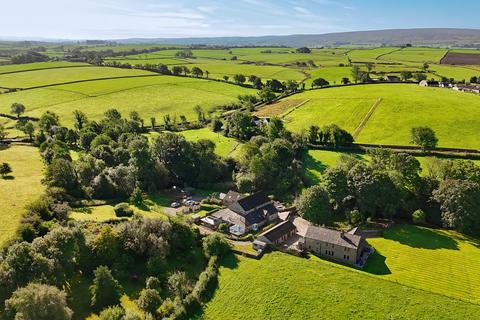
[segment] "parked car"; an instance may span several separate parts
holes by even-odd
[[[171,205],[172,208],[178,208],[182,205],[180,203],[176,202],[172,202]]]

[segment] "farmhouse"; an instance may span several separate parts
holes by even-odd
[[[243,194],[235,191],[230,190],[227,194],[220,194],[220,198],[222,201],[223,206],[228,206],[245,197]]]
[[[257,237],[253,244],[254,250],[263,249],[267,246],[276,246],[284,242],[295,235],[297,231],[297,229],[293,223],[289,220],[286,220],[267,230],[261,234]]]
[[[278,219],[278,211],[272,200],[269,199],[265,193],[260,192],[242,198],[229,205],[227,208],[222,209],[211,215],[211,217],[222,220],[222,222],[227,224],[231,227],[229,230],[231,234],[238,236],[242,235],[252,230],[256,230],[266,224],[274,221]]]
[[[318,255],[342,262],[362,266],[364,262],[361,258],[365,245],[365,240],[363,236],[356,233],[356,228],[348,232],[334,230],[322,227],[313,226],[309,226],[306,232],[304,245],[305,249],[313,252]]]
[[[420,80],[419,86],[428,87],[440,87],[440,83],[437,81],[422,80],[421,82]]]

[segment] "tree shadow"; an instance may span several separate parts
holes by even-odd
[[[362,270],[368,273],[370,273],[376,275],[387,275],[392,273],[390,269],[388,267],[386,263],[386,257],[381,254],[377,251],[376,251],[370,255],[367,260],[366,264]]]
[[[87,207],[86,206],[84,207],[73,208],[72,210],[73,212],[77,212],[87,214],[91,214],[92,212],[92,211],[91,207]]]
[[[238,265],[239,261],[236,255],[232,252],[231,252],[220,260],[220,267],[226,267],[224,268],[234,269],[238,268]]]
[[[14,180],[15,178],[15,177],[11,175],[7,175],[1,178],[4,180]]]
[[[305,152],[304,159],[304,165],[305,175],[308,180],[311,184],[316,184],[320,183],[320,180],[318,176],[311,172],[311,171],[315,171],[321,173],[321,174],[329,167],[309,154]]]
[[[410,225],[400,225],[384,232],[384,239],[389,239],[414,248],[428,249],[432,250],[439,249],[459,250],[458,242],[455,238],[446,234],[440,230],[431,229],[427,228]]]

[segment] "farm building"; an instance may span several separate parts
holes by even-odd
[[[222,220],[222,222],[227,223],[230,227],[229,232],[234,235],[239,236],[253,230],[257,230],[266,224],[274,221],[278,219],[278,211],[272,200],[269,199],[265,193],[259,192],[240,199],[231,204],[226,208],[220,210],[212,214],[211,217]]]
[[[384,76],[383,80],[385,81],[394,82],[399,82],[400,80],[401,79],[397,76],[393,75],[388,75]]]
[[[420,80],[419,86],[428,87],[440,87],[440,83],[438,81],[422,80],[421,82]]]
[[[365,245],[365,240],[363,236],[356,233],[357,229],[353,229],[348,232],[334,230],[322,227],[313,226],[309,226],[305,235],[305,240],[304,245],[305,249],[313,252],[318,255],[342,262],[359,266],[363,266],[364,262],[363,256]]]
[[[464,92],[480,94],[480,86],[469,85],[461,84],[457,84],[452,88],[457,91]]]
[[[286,220],[267,230],[261,234],[257,237],[253,244],[253,248],[257,250],[265,248],[267,246],[276,246],[284,242],[295,235],[297,231],[296,227],[290,220]]]

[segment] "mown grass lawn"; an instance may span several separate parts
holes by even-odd
[[[275,252],[266,255],[259,260],[231,256],[223,261],[223,265],[220,269],[219,287],[215,293],[213,298],[205,307],[202,314],[198,315],[197,319],[317,319],[474,319],[480,317],[480,306],[384,280],[364,272],[341,266],[312,257],[308,260],[281,253]]]
[[[382,278],[403,284],[452,297],[469,301],[480,304],[480,288],[478,284],[480,280],[480,241],[452,231],[438,230],[407,225],[401,225],[386,231],[383,238],[368,239],[368,242],[375,247],[377,251],[366,264],[365,271],[377,274]]]
[[[21,217],[25,210],[25,206],[36,199],[43,192],[44,188],[41,183],[43,176],[43,163],[37,148],[26,146],[13,146],[5,149],[0,149],[0,163],[6,162],[10,164],[13,171],[7,179],[0,178],[0,246],[15,235]]]

